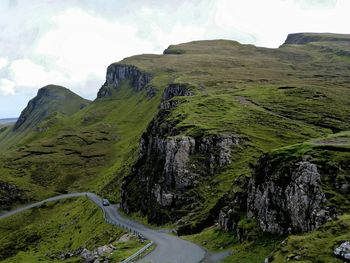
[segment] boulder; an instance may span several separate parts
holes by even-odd
[[[334,250],[334,255],[339,258],[345,261],[346,262],[350,262],[350,243],[349,241],[345,241],[338,247]]]

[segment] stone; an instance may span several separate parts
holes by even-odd
[[[96,255],[92,252],[85,248],[84,248],[80,254],[80,255],[82,258],[84,263],[91,263],[95,261],[96,257]]]
[[[345,262],[350,262],[350,243],[349,241],[345,241],[338,247],[334,250],[334,255],[339,258],[343,260],[345,260]]]
[[[103,255],[112,253],[114,250],[110,245],[106,245],[98,247],[96,251],[99,256],[102,256]]]

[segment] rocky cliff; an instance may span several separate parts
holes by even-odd
[[[349,203],[346,197],[349,189],[349,163],[347,157],[349,151],[345,149],[344,156],[332,151],[326,150],[327,146],[317,146],[317,150],[312,150],[309,154],[298,156],[297,152],[294,148],[293,154],[289,153],[287,158],[285,153],[274,155],[265,155],[259,161],[255,169],[252,177],[249,183],[247,204],[248,216],[257,218],[260,228],[265,232],[280,234],[303,232],[314,230],[329,220],[344,212],[349,212]]]
[[[242,138],[234,134],[216,134],[199,137],[187,136],[176,129],[176,122],[169,121],[167,117],[173,107],[177,105],[175,97],[195,95],[189,86],[184,84],[171,84],[165,89],[159,113],[150,124],[140,140],[140,147],[139,157],[132,170],[132,174],[127,177],[122,186],[122,207],[127,213],[140,210],[146,214],[151,222],[160,223],[177,220],[190,211],[199,201],[191,190],[208,178],[212,176],[219,170],[231,163],[231,157],[232,149],[243,142]]]
[[[144,90],[149,83],[152,77],[151,75],[142,71],[135,66],[115,63],[111,65],[107,68],[106,79],[104,84],[99,91],[96,98],[103,98],[112,96],[113,90],[117,89],[123,80],[129,80],[133,89],[136,91]],[[148,92],[150,96],[153,96],[154,90],[150,89]]]

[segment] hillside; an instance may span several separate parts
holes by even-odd
[[[188,238],[208,244],[217,238],[218,247],[234,247],[239,253],[229,258],[227,262],[260,262],[275,249],[276,262],[283,262],[291,247],[277,249],[279,242],[291,231],[296,235],[304,231],[311,231],[333,217],[330,207],[336,206],[339,215],[349,213],[349,206],[339,188],[332,186],[328,180],[317,182],[318,195],[323,197],[315,211],[329,202],[329,213],[306,228],[294,222],[295,206],[292,214],[283,213],[282,222],[272,222],[262,217],[265,211],[274,212],[258,202],[260,189],[270,191],[264,186],[290,179],[279,180],[280,176],[293,177],[294,172],[286,173],[275,168],[280,163],[285,164],[285,169],[292,171],[303,158],[311,163],[308,167],[324,167],[329,164],[345,168],[333,175],[340,180],[348,180],[349,171],[347,161],[349,148],[309,143],[312,139],[323,141],[331,135],[349,141],[346,131],[350,130],[350,56],[347,35],[311,34],[288,35],[287,42],[277,49],[260,48],[226,40],[198,41],[171,46],[161,55],[146,54],[127,58],[108,67],[105,82],[99,91],[96,100],[81,110],[76,109],[69,113],[53,115],[42,122],[40,113],[33,113],[33,118],[20,118],[15,128],[19,134],[22,128],[35,127],[21,140],[2,153],[0,170],[2,182],[16,188],[21,197],[0,205],[17,204],[61,192],[87,190],[101,193],[115,201],[120,201],[125,212],[132,216],[142,217],[155,224],[171,224],[179,234],[193,235]],[[264,167],[273,158],[274,167]],[[255,259],[245,254],[255,250]],[[282,205],[271,200],[271,207],[278,205]],[[212,228],[218,222],[220,227]],[[310,182],[303,182],[308,187]]]

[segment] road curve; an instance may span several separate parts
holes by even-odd
[[[156,244],[156,248],[149,254],[145,257],[139,260],[138,262],[167,263],[197,263],[205,261],[206,251],[202,248],[195,244],[164,232],[165,231],[151,229],[130,219],[121,216],[116,205],[104,206],[102,204],[102,199],[93,193],[83,192],[85,193],[74,193],[57,196],[16,209],[0,215],[0,219],[2,219],[29,209],[43,205],[45,203],[62,199],[86,196],[102,209],[104,212],[106,220],[115,224],[122,226],[127,229],[141,233],[142,235]]]

